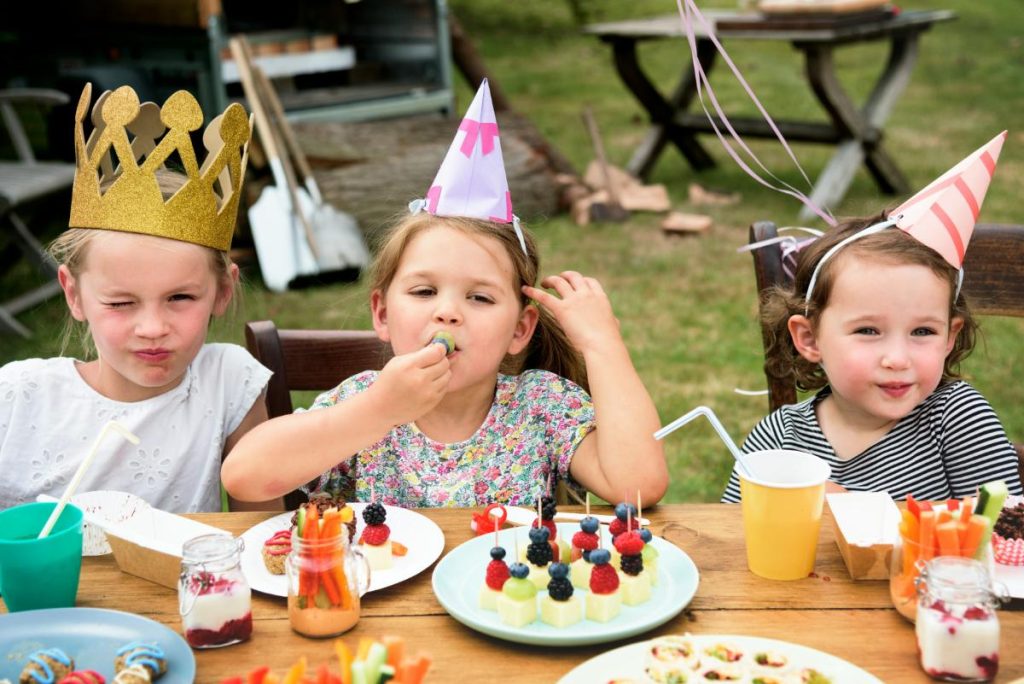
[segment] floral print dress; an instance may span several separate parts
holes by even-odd
[[[448,444],[432,440],[411,423],[396,427],[379,442],[347,459],[322,475],[316,488],[353,493],[357,500],[369,501],[372,489],[381,503],[408,507],[477,506],[492,502],[532,505],[539,493],[547,490],[549,475],[553,484],[559,478],[569,479],[569,468],[573,455],[585,436],[596,427],[591,397],[577,385],[548,371],[530,370],[516,376],[499,374],[492,408],[475,434],[465,441]],[[337,387],[319,396],[309,410],[331,407],[369,388],[380,374],[376,371],[367,371],[346,379]]]

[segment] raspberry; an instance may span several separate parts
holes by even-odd
[[[488,563],[486,570],[486,576],[485,580],[488,587],[497,591],[501,590],[505,582],[510,576],[510,572],[506,562],[499,560],[493,560]]]
[[[573,586],[571,582],[568,578],[552,578],[548,585],[548,593],[551,598],[556,601],[567,601],[573,594]]]
[[[637,531],[623,532],[615,538],[613,543],[615,547],[623,556],[640,554],[645,544]]]
[[[613,539],[627,530],[627,525],[626,521],[616,519],[611,522],[609,526],[609,531]],[[631,530],[636,530],[639,526],[635,518],[630,521],[628,529]]]
[[[643,561],[641,555],[621,555],[620,566],[623,573],[633,576],[639,575],[643,570]]]
[[[607,564],[596,565],[593,567],[590,580],[590,589],[593,594],[610,594],[619,588],[619,579],[616,571],[611,565]]]
[[[972,606],[965,611],[964,615],[964,619],[969,620],[986,620],[990,617],[990,613],[982,608],[977,606]]]
[[[546,542],[540,543],[531,543],[527,548],[527,560],[534,565],[543,567],[552,561],[553,555],[550,544]]]
[[[576,532],[572,538],[572,545],[577,548],[587,551],[596,549],[598,545],[598,535],[584,532]]]
[[[383,506],[379,503],[374,502],[367,505],[364,509],[362,514],[363,518],[367,525],[379,525],[385,522],[386,516],[386,511]]]
[[[383,545],[389,539],[390,533],[390,528],[385,524],[370,524],[364,530],[360,538],[360,543],[375,546]]]

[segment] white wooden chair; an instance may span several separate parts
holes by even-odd
[[[52,106],[66,104],[70,98],[57,90],[25,89],[0,90],[0,113],[11,144],[17,156],[16,160],[0,159],[0,231],[8,244],[15,244],[20,250],[24,258],[33,263],[47,278],[46,283],[0,302],[0,333],[11,332],[27,337],[31,336],[30,331],[14,317],[18,314],[61,292],[56,279],[56,266],[19,212],[56,195],[69,193],[73,182],[75,167],[73,163],[37,161],[14,105]]]

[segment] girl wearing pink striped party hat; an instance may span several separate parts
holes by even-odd
[[[501,137],[485,80],[475,97],[425,198],[411,203],[410,214],[397,222],[379,247],[369,273],[374,329],[396,354],[382,370],[359,373],[317,398],[311,411],[271,420],[237,445],[225,462],[222,476],[227,490],[240,499],[265,499],[265,492],[284,493],[319,476],[319,488],[353,491],[367,501],[372,486],[383,503],[425,507],[482,505],[492,502],[534,505],[551,475],[581,486],[608,500],[619,500],[622,491],[640,491],[644,502],[660,500],[668,481],[661,444],[651,435],[659,426],[658,414],[629,357],[607,296],[598,281],[569,270],[543,279],[537,288],[539,262],[535,243],[514,214],[502,159]],[[280,453],[299,453],[303,458],[281,460]],[[597,429],[597,416],[607,428]]]
[[[976,327],[961,292],[963,260],[1005,137],[1004,131],[894,210],[869,219],[847,221],[800,251],[793,286],[769,291],[764,322],[775,334],[765,365],[779,374],[792,373],[799,388],[818,392],[803,402],[778,409],[756,425],[743,446],[744,452],[770,448],[796,449],[817,455],[831,466],[834,490],[888,491],[894,498],[944,499],[972,494],[980,483],[1003,478],[1013,492],[1021,493],[1017,455],[994,411],[983,396],[960,378],[958,365],[974,347]],[[738,479],[734,472],[722,499],[739,501]]]

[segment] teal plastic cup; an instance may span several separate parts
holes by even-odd
[[[82,529],[83,513],[79,508],[69,504],[64,508],[49,535],[41,540],[36,538],[56,506],[53,502],[24,504],[0,512],[0,594],[9,612],[47,608],[74,607],[80,575],[83,537]]]

